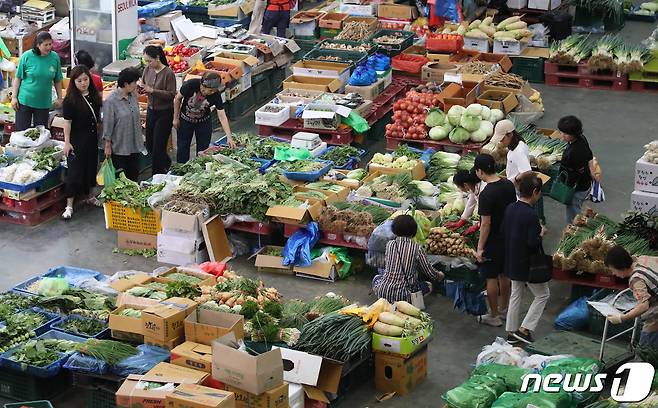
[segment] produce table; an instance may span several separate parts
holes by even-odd
[[[553,280],[579,285],[587,286],[597,288],[605,288],[618,290],[622,290],[628,288],[628,280],[616,277],[612,275],[581,273],[580,274],[576,271],[567,271],[557,268],[553,268]]]
[[[344,235],[341,233],[335,233],[320,231],[320,238],[318,242],[323,244],[342,247],[363,250],[368,250],[367,243],[369,237],[362,237],[366,240],[366,245],[362,246],[356,243],[346,241]],[[297,231],[304,227],[290,224],[284,224],[284,236],[288,238]]]

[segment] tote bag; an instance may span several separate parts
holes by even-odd
[[[565,204],[571,204],[575,193],[575,187],[570,186],[567,184],[568,176],[566,172],[561,172],[558,176],[553,182],[549,194],[549,196],[559,202]]]

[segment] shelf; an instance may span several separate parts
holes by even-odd
[[[98,44],[108,46],[112,46],[112,43],[110,42],[92,41],[83,40],[75,38],[74,37],[74,42],[82,42],[94,44]]]
[[[75,8],[73,9],[74,13],[77,11],[90,13],[101,14],[110,15],[114,12],[112,11],[97,10],[91,9],[79,8]]]

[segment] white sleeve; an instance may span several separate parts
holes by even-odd
[[[472,215],[476,206],[477,206],[477,199],[475,193],[471,192],[468,195],[466,205],[461,217],[462,220],[469,220]]]
[[[520,150],[517,159],[517,167],[520,175],[531,170],[531,165],[529,159],[529,150],[528,146],[524,142],[523,149]]]

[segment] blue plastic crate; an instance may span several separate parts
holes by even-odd
[[[46,174],[43,178],[39,180],[29,184],[17,184],[5,182],[0,182],[0,189],[9,190],[19,192],[25,192],[34,189],[38,187],[45,181],[51,177],[56,177],[60,175],[62,171],[62,167],[60,165],[59,167]]]
[[[359,153],[359,158],[354,157],[350,159],[347,163],[342,166],[338,166],[334,164],[333,168],[343,170],[351,170],[355,169],[360,161],[359,159],[363,159],[367,155],[367,151],[363,149],[358,149]],[[336,148],[336,146],[330,146],[322,152],[317,156],[320,157],[329,151]]]
[[[314,161],[326,164],[323,168],[317,171],[313,172],[296,172],[284,171],[283,174],[285,177],[291,180],[302,181],[315,181],[319,179],[327,173],[333,166],[333,162],[329,161],[319,160]]]
[[[53,330],[77,336],[84,338],[90,338],[105,339],[110,337],[110,330],[107,326],[107,322],[102,321],[97,319],[93,319],[73,314],[65,317],[51,326]],[[67,330],[61,327],[65,323],[70,320],[75,320],[86,319],[95,320],[104,324],[107,327],[94,335],[88,335],[81,333],[75,333]]]
[[[60,277],[66,279],[70,285],[75,287],[84,280],[93,279],[100,281],[107,279],[106,276],[99,272],[87,269],[65,266],[53,267],[41,276],[33,277],[15,286],[12,290],[32,294],[36,294],[29,291],[28,288],[31,284],[44,277]]]
[[[24,310],[29,310],[41,314],[47,318],[47,322],[33,330],[37,337],[51,330],[52,325],[57,324],[61,320],[61,316],[56,313],[50,312],[37,307],[29,308]]]
[[[146,4],[143,6],[139,6],[138,11],[138,18],[152,18],[160,16],[165,14],[176,9],[176,2],[173,0],[165,0]]]
[[[431,157],[436,151],[434,149],[430,148],[423,150],[406,145],[405,145],[409,150],[420,155],[420,160],[424,162],[425,166],[425,168],[428,168],[430,163]]]
[[[204,15],[208,16],[208,9],[207,7],[197,6],[183,6],[182,10],[184,14],[189,14]]]
[[[250,24],[251,19],[251,15],[247,15],[247,16],[240,20],[233,18],[229,18],[217,19],[211,18],[212,23],[217,27],[223,27],[221,28],[229,27],[235,25],[240,25],[246,29]]]
[[[8,359],[16,352],[17,348],[13,348],[0,356],[0,366],[16,371],[23,372],[36,377],[43,378],[52,377],[58,374],[61,369],[63,364],[67,360],[70,353],[57,353],[61,355],[61,358],[46,367],[38,367],[24,364]],[[35,340],[55,339],[62,340],[67,340],[77,342],[83,342],[86,340],[78,336],[74,336],[69,334],[50,330],[40,336],[36,337]]]

